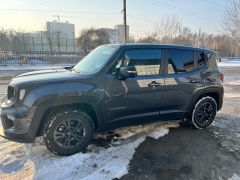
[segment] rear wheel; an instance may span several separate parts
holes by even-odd
[[[193,111],[191,115],[191,120],[189,119],[192,124],[193,124],[195,128],[199,129],[203,129],[208,127],[213,121],[216,115],[217,111],[217,104],[215,100],[211,97],[207,96],[202,98],[197,102]]]
[[[71,155],[81,151],[89,144],[92,139],[94,132],[94,128],[92,119],[85,113],[77,109],[63,109],[50,114],[47,118],[47,122],[44,128],[44,140],[47,147],[50,151],[58,155]]]

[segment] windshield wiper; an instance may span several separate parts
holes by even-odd
[[[67,66],[69,67],[64,67],[64,69],[72,71],[70,70],[72,70],[74,66]]]

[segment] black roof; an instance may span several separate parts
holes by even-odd
[[[152,43],[146,44],[137,43],[133,44],[119,44],[115,46],[117,46],[125,48],[138,48],[140,47],[145,48],[143,47],[150,48],[148,47],[153,48],[171,48],[182,49],[195,50],[206,51],[210,53],[216,53],[212,50],[207,49],[203,48],[200,48],[188,46],[176,45],[160,44],[150,44]],[[115,44],[110,44],[113,45]]]

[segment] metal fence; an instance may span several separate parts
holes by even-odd
[[[5,44],[0,44],[0,66],[7,65],[22,65],[26,64],[30,65],[47,64],[75,64],[82,59],[85,54],[81,50],[77,43],[77,39],[74,37],[68,37],[58,33],[52,33],[50,34],[46,32],[30,33],[26,33],[22,35],[19,35],[14,38],[10,38],[11,41],[7,47]]]
[[[4,66],[5,65],[39,65],[58,64],[75,64],[80,61],[83,57],[81,54],[77,53],[69,53],[65,54],[61,53],[44,53],[40,52],[38,53],[7,53],[0,53],[0,65]]]
[[[39,34],[35,34],[36,37],[29,37],[23,36],[19,38],[17,43],[21,45],[21,46],[19,49],[19,51],[28,52],[42,52],[61,53],[75,53],[80,52],[80,48],[77,44],[77,39],[75,38],[67,38],[56,36],[54,36],[54,34],[49,37],[46,37],[41,35],[37,36]]]

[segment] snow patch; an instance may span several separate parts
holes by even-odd
[[[233,174],[233,176],[227,180],[240,180],[240,176],[236,174]]]
[[[22,178],[18,173],[24,174],[24,178],[39,179],[86,179],[84,180],[93,179],[110,179],[119,178],[128,172],[130,160],[131,160],[135,152],[135,150],[147,137],[151,137],[157,139],[167,134],[170,127],[178,127],[178,121],[170,121],[168,122],[160,122],[149,124],[116,129],[113,132],[97,134],[95,142],[98,142],[102,139],[108,139],[110,133],[112,139],[108,143],[108,147],[99,146],[97,143],[93,143],[89,145],[85,153],[80,153],[66,157],[55,156],[48,151],[44,145],[41,139],[37,139],[35,143],[31,145],[24,145],[20,144],[16,150],[14,145],[18,143],[15,143],[0,139],[0,144],[4,141],[6,149],[0,148],[0,179],[6,177],[13,177],[18,174],[17,178]],[[13,168],[6,172],[6,169],[9,163],[15,163],[16,170]],[[6,147],[11,144],[10,148]],[[11,152],[15,151],[15,154]]]
[[[65,67],[72,66],[72,64],[45,64],[43,65],[14,65],[0,66],[0,71],[23,71],[38,70],[55,69],[57,69]]]
[[[218,62],[217,65],[220,66],[240,66],[240,61],[227,61],[223,62]]]

